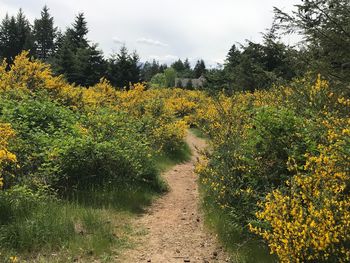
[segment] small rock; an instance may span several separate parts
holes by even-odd
[[[181,220],[186,220],[186,218],[182,217]]]
[[[180,250],[178,249],[176,249],[176,253],[180,253]]]
[[[200,222],[200,218],[197,218],[196,221],[199,222]]]
[[[190,259],[184,259],[184,262],[190,262]]]
[[[147,262],[151,262],[151,259],[148,259]]]
[[[215,250],[213,253],[214,258],[215,257],[219,256],[218,255],[218,254]]]

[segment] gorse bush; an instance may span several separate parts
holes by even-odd
[[[100,245],[107,248],[115,241],[119,239],[114,236],[112,227],[108,228],[100,211],[96,212],[99,207],[132,211],[140,211],[143,205],[150,203],[154,195],[166,189],[164,182],[160,178],[156,155],[164,155],[183,150],[187,124],[179,119],[176,111],[166,108],[167,100],[172,100],[172,93],[154,90],[146,91],[143,84],[136,84],[128,91],[117,91],[104,79],[94,86],[89,88],[70,85],[60,76],[54,77],[49,66],[36,60],[30,60],[25,52],[15,58],[13,65],[8,66],[4,62],[0,67],[0,217],[0,251],[35,251],[40,252],[40,248],[52,249],[67,248],[78,239],[82,247],[98,249]],[[80,237],[76,230],[78,224],[85,230],[94,233],[91,237]]]
[[[230,213],[240,225],[245,225],[255,218],[256,207],[256,203],[274,188],[282,186],[292,175],[287,166],[288,159],[292,156],[296,156],[300,165],[306,162],[303,157],[304,153],[311,150],[312,146],[309,144],[307,128],[303,126],[302,120],[289,110],[272,106],[265,106],[256,108],[246,108],[246,119],[242,120],[244,124],[235,123],[226,135],[225,140],[218,142],[215,146],[215,150],[210,156],[210,160],[207,167],[200,171],[202,181],[211,195],[215,196],[218,203],[222,208],[226,207],[230,209]],[[230,120],[228,120],[236,123],[237,119]]]
[[[349,100],[331,88],[327,81],[319,77],[311,84],[306,79],[298,80],[291,84],[291,88],[276,88],[269,91],[236,94],[231,97],[220,96],[212,102],[207,111],[200,109],[195,119],[212,140],[212,150],[197,167],[207,200],[223,211],[235,231],[250,238],[252,232],[260,235],[282,262],[346,262],[350,261],[349,218],[349,131]]]
[[[171,99],[172,94],[163,94],[158,91],[145,91],[143,84],[137,84],[128,91],[117,91],[105,80],[90,88],[75,87],[67,84],[61,77],[52,76],[50,68],[38,61],[29,61],[25,52],[16,58],[9,71],[5,71],[6,64],[2,65],[1,101],[0,106],[1,111],[0,118],[3,122],[10,122],[17,134],[17,138],[11,145],[11,150],[17,155],[18,167],[14,168],[7,167],[7,171],[18,176],[7,181],[8,186],[21,182],[35,186],[44,184],[60,190],[64,188],[113,180],[128,182],[136,181],[143,182],[148,182],[153,185],[159,183],[158,174],[154,159],[157,152],[172,152],[182,148],[186,129],[186,124],[177,119],[177,111],[165,109],[166,101]]]
[[[251,226],[251,229],[268,240],[272,251],[276,253],[285,262],[289,262],[296,258],[303,262],[318,260],[336,262],[348,262],[350,254],[349,247],[350,204],[349,193],[349,171],[348,167],[350,147],[349,120],[343,120],[341,127],[338,123],[336,128],[331,128],[327,137],[330,142],[328,146],[322,145],[318,147],[319,153],[315,155],[309,155],[302,171],[297,171],[296,175],[288,182],[289,187],[285,190],[275,190],[266,197],[266,201],[260,204],[262,211],[256,214],[258,218],[269,223],[270,227],[265,229]]]
[[[4,167],[9,163],[15,163],[17,160],[16,156],[7,149],[8,148],[9,140],[15,136],[15,132],[14,131],[8,123],[0,123],[0,190],[3,186],[4,182],[3,183],[4,171]]]

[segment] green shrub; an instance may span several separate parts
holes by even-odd
[[[256,203],[263,199],[265,195],[273,189],[285,187],[285,183],[293,174],[288,169],[288,162],[292,160],[300,167],[305,163],[304,153],[315,150],[315,142],[311,140],[309,134],[312,129],[308,125],[303,119],[296,116],[294,112],[288,109],[269,106],[257,108],[253,110],[249,109],[250,118],[246,120],[242,130],[234,128],[223,143],[215,146],[207,168],[201,171],[201,177],[208,195],[214,196],[217,204],[227,211],[237,226],[246,226],[250,221],[254,220],[257,209]]]

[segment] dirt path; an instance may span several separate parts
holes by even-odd
[[[136,221],[136,227],[147,229],[147,234],[140,237],[138,241],[139,245],[134,249],[126,251],[120,262],[134,263],[141,262],[169,263],[178,262],[229,262],[226,256],[216,241],[214,236],[206,232],[203,225],[202,215],[199,211],[199,197],[197,183],[197,179],[194,173],[194,166],[198,156],[198,149],[201,150],[206,146],[205,141],[189,133],[186,140],[191,148],[193,155],[191,161],[177,165],[163,175],[170,186],[170,190],[167,194],[155,201],[155,202],[145,214]]]

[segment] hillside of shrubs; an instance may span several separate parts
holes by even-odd
[[[127,91],[117,91],[104,79],[94,86],[87,88],[69,84],[60,76],[53,76],[50,67],[38,60],[30,59],[27,52],[22,52],[14,61],[13,65],[9,66],[4,62],[0,67],[0,247],[0,257],[6,261],[12,255],[31,255],[46,251],[63,249],[74,250],[70,246],[76,238],[83,239],[79,233],[91,232],[99,235],[98,240],[81,241],[87,242],[86,249],[95,255],[98,246],[107,247],[122,241],[104,222],[110,220],[99,214],[104,214],[103,209],[111,208],[134,211],[142,211],[143,207],[151,201],[153,196],[166,191],[167,186],[159,177],[164,160],[186,158],[190,153],[184,142],[188,125],[185,117],[194,109],[180,105],[184,92],[180,90],[160,90],[146,91],[143,84],[136,84]],[[93,208],[98,208],[100,212],[96,215]],[[190,100],[191,93],[184,96]],[[195,104],[186,100],[187,104]]]
[[[204,205],[215,228],[221,238],[238,256],[239,260],[246,262],[253,260],[252,255],[259,256],[259,262],[272,262],[278,258],[280,262],[350,262],[350,197],[349,193],[350,165],[350,101],[319,75],[296,80],[286,87],[275,87],[268,91],[256,91],[252,93],[238,93],[230,97],[222,95],[210,100],[209,106],[199,110],[197,124],[211,140],[211,151],[205,154],[197,168],[204,191]],[[259,246],[264,247],[266,243],[276,258],[264,257],[254,252]],[[255,241],[255,246],[246,245]]]
[[[9,255],[31,255],[40,253],[43,248],[50,251],[66,249],[75,251],[71,241],[79,239],[93,255],[115,244],[122,247],[124,241],[103,223],[106,217],[92,213],[91,207],[116,207],[115,198],[140,205],[144,202],[145,195],[135,200],[146,188],[150,197],[167,190],[160,176],[159,160],[161,156],[180,157],[186,150],[184,138],[189,127],[196,127],[208,139],[210,146],[202,155],[196,168],[202,189],[203,203],[209,223],[218,233],[222,241],[241,262],[252,260],[251,248],[245,244],[254,242],[253,249],[269,250],[274,256],[259,257],[270,263],[278,258],[282,262],[348,262],[350,258],[350,196],[349,192],[350,172],[350,100],[321,76],[308,75],[285,86],[275,87],[267,91],[241,92],[228,96],[223,93],[211,96],[202,91],[191,91],[179,89],[146,89],[143,84],[135,84],[129,90],[117,91],[104,79],[94,86],[88,88],[70,85],[60,76],[52,76],[49,65],[30,59],[24,51],[8,70],[4,62],[0,69],[0,183],[0,249],[4,260],[9,260]],[[79,232],[98,232],[87,242]]]

